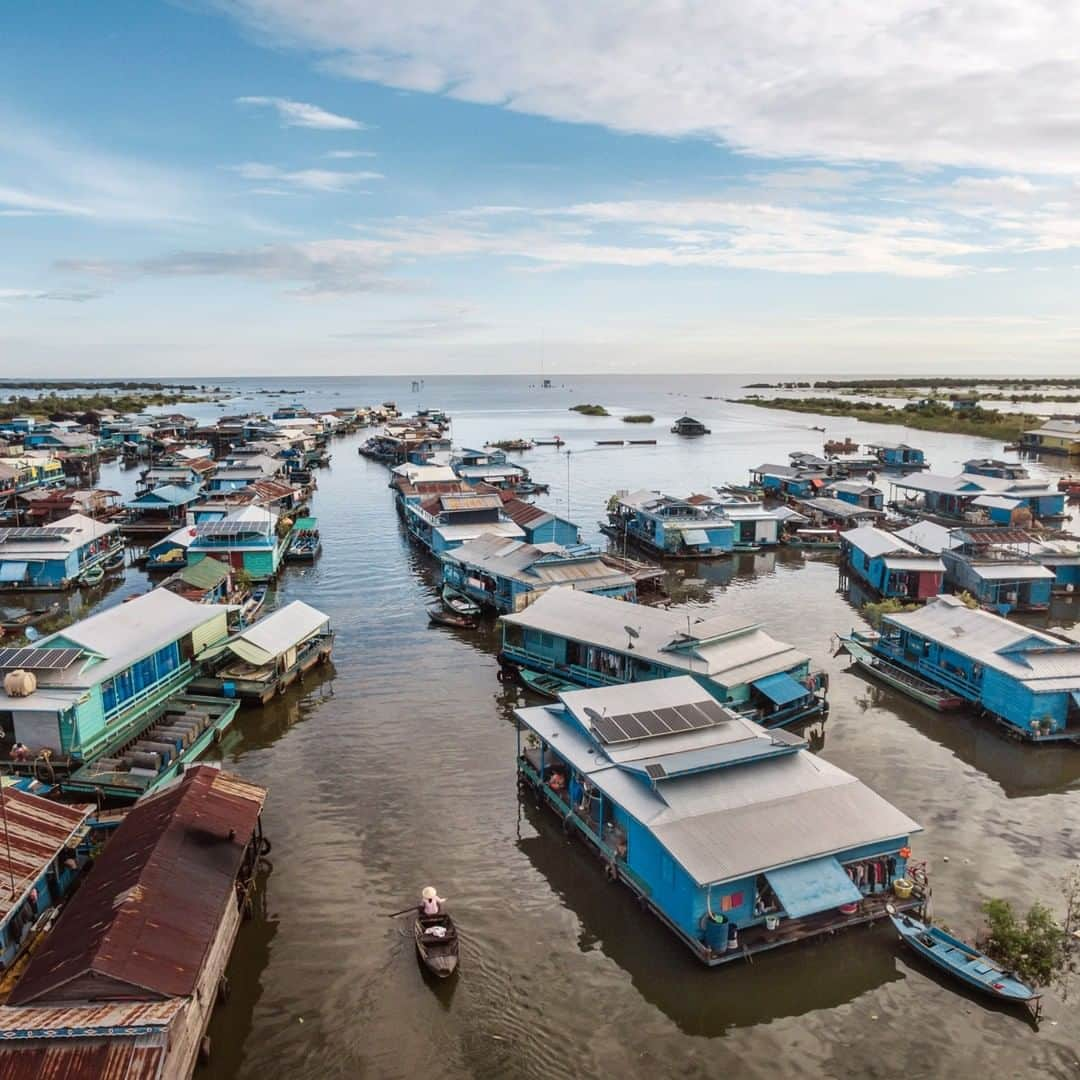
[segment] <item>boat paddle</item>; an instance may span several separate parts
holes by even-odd
[[[417,909],[417,905],[413,904],[406,908],[396,912],[387,914],[385,917],[396,917],[411,912],[415,912]]]

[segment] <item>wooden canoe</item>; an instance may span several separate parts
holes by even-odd
[[[457,971],[459,962],[459,941],[456,927],[450,915],[444,912],[435,916],[418,915],[414,922],[414,938],[419,959],[426,969],[436,978],[443,979],[450,977]]]
[[[481,610],[480,605],[464,594],[454,589],[448,585],[444,585],[442,592],[442,601],[445,607],[453,614],[469,618],[474,618],[480,614]]]
[[[853,636],[839,638],[841,643],[858,666],[869,674],[904,694],[938,711],[950,711],[962,708],[966,705],[964,699],[875,655]]]
[[[457,614],[439,605],[434,605],[427,609],[429,620],[433,623],[463,629],[471,629],[475,627],[475,618]]]
[[[528,688],[545,697],[557,700],[560,693],[581,689],[579,685],[560,679],[556,676],[546,673],[541,673],[522,668],[519,668],[518,673],[521,682]]]

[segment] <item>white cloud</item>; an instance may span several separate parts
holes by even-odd
[[[336,150],[327,152],[324,156],[331,159],[344,159],[373,158],[377,156],[376,151],[364,150]]]
[[[341,171],[317,169],[289,170],[258,162],[249,162],[229,167],[246,180],[285,184],[297,189],[320,192],[334,193],[355,192],[355,185],[361,182],[383,179],[382,173],[368,171]],[[282,189],[264,188],[255,189],[261,194],[283,194]]]
[[[275,109],[283,125],[324,130],[362,130],[367,126],[357,120],[327,111],[315,105],[278,97],[246,96],[235,99],[238,104],[271,107]]]
[[[240,18],[278,43],[323,53],[325,66],[350,77],[571,121],[660,135],[715,137],[751,154],[845,161],[889,161],[920,166],[957,165],[1020,172],[1080,173],[1080,126],[1073,103],[1080,97],[1080,5],[1051,0],[900,0],[874,5],[861,0],[736,0],[628,4],[623,0],[567,5],[564,0],[491,0],[462,9],[443,0],[390,4],[367,0],[234,0],[227,6]]]
[[[100,297],[102,293],[92,290],[64,290],[60,289],[42,290],[0,288],[0,305],[13,302],[39,301],[41,300],[80,303],[86,302]]]

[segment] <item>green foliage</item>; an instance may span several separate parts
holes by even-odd
[[[862,612],[875,630],[879,630],[884,616],[916,610],[920,606],[915,603],[906,604],[897,598],[891,598],[876,602],[868,602],[863,607]]]
[[[110,394],[104,393],[65,395],[50,393],[35,397],[21,396],[12,396],[5,402],[0,402],[0,419],[9,419],[18,415],[51,416],[62,414],[77,414],[107,410],[123,413],[140,412],[150,406],[162,406],[184,402],[205,400],[205,395],[188,392],[159,392],[150,392]]]
[[[571,407],[570,411],[574,411],[583,415],[594,416],[609,416],[607,409],[601,405],[597,404],[580,404]]]
[[[655,418],[649,414],[630,414],[622,417],[623,422],[637,424],[649,424],[653,423]]]
[[[982,905],[989,927],[989,935],[984,944],[985,951],[997,961],[1026,980],[1037,985],[1046,985],[1061,973],[1068,959],[1066,930],[1057,923],[1050,909],[1040,902],[1035,902],[1023,918],[1018,918],[1009,901],[1001,899],[990,899]]]

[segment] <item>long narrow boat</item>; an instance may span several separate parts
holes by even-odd
[[[419,959],[430,973],[440,979],[448,978],[457,970],[459,961],[459,941],[456,927],[450,915],[444,912],[435,916],[417,916],[414,922],[414,938]]]
[[[79,583],[85,586],[93,587],[101,583],[105,575],[105,571],[100,564],[94,564],[86,569],[79,577]]]
[[[545,697],[552,699],[558,699],[560,693],[582,689],[579,685],[560,679],[554,675],[532,671],[521,667],[517,672],[521,681],[527,688]]]
[[[858,666],[886,684],[937,711],[949,711],[963,708],[966,704],[964,699],[912,674],[877,656],[867,648],[865,641],[859,641],[854,631],[849,636],[841,636],[839,640]]]
[[[432,623],[449,626],[461,629],[470,629],[476,627],[475,618],[457,614],[439,605],[433,605],[427,609],[429,619]]]
[[[460,616],[475,618],[481,613],[481,606],[467,596],[448,585],[444,585],[442,592],[442,602],[450,612]]]
[[[922,922],[911,916],[897,913],[891,904],[887,906],[888,914],[902,941],[920,955],[968,986],[1002,1001],[1026,1004],[1038,1001],[1040,994],[1014,973],[1003,970],[997,963],[980,951],[937,927]]]

